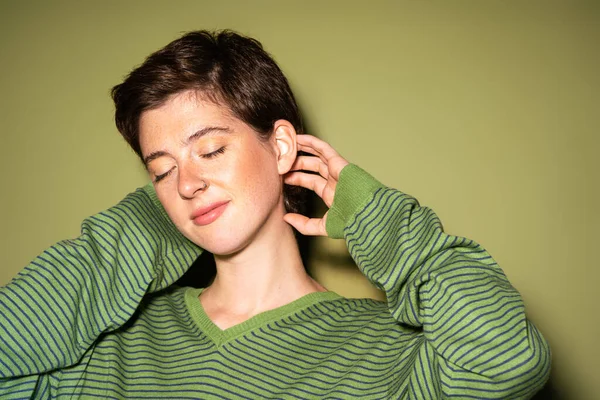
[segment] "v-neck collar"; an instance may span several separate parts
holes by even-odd
[[[185,293],[185,302],[192,318],[197,325],[215,344],[218,347],[250,331],[260,327],[317,303],[324,301],[336,300],[342,297],[332,291],[324,292],[314,292],[306,295],[292,302],[277,308],[263,312],[254,316],[243,322],[223,330],[213,323],[206,313],[200,301],[199,297],[203,289],[189,288]]]

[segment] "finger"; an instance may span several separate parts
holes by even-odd
[[[298,151],[302,151],[304,152],[315,156],[318,157],[325,162],[327,161],[327,158],[317,150],[314,148],[308,145],[303,145],[299,143],[297,143],[297,147]]]
[[[301,151],[318,156],[321,160],[327,166],[329,177],[338,178],[341,171],[349,162],[340,155],[327,143],[311,135],[298,135],[298,138],[303,137],[297,141],[297,147],[300,152]]]
[[[323,178],[327,179],[329,176],[329,172],[327,166],[320,158],[311,156],[298,156],[295,161],[290,170],[291,171],[298,171],[300,170],[316,172],[320,174]]]
[[[318,155],[318,157],[321,161],[326,166],[327,170],[327,179],[331,180],[333,184],[338,180],[341,172],[344,167],[350,163],[342,157],[338,155],[330,159],[325,159],[324,156]]]
[[[334,148],[326,142],[311,135],[297,135],[297,141],[300,150],[308,152],[311,154],[319,155],[325,158],[325,162],[328,159],[333,158],[340,155],[336,152]]]
[[[335,159],[335,155],[333,158],[329,158],[329,159],[319,151],[309,146],[298,144],[297,143],[297,147],[298,151],[301,151],[309,154],[318,158],[324,163],[328,165],[331,159]]]
[[[309,218],[303,215],[293,213],[289,213],[284,216],[284,220],[293,227],[297,230],[304,235],[311,236],[327,236],[327,233],[325,227],[324,219],[320,218]]]
[[[319,197],[323,198],[325,188],[327,184],[327,180],[319,175],[312,174],[296,171],[288,173],[284,178],[284,181],[286,184],[304,187],[315,192]]]

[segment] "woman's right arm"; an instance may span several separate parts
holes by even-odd
[[[180,234],[169,219],[157,198],[151,184],[126,196],[118,205],[84,220],[79,238],[59,242],[42,253],[26,267],[7,285],[0,289],[0,390],[7,378],[40,374],[75,364],[102,333],[119,328],[132,316],[145,294],[163,289],[176,281],[203,251]]]

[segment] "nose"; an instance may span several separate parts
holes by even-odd
[[[202,177],[201,172],[195,168],[180,166],[178,177],[178,191],[182,200],[191,199],[203,192],[208,188],[208,181]]]

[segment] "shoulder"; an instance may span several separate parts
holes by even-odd
[[[312,331],[318,333],[318,337],[330,340],[343,341],[347,343],[370,343],[369,347],[397,347],[399,343],[410,343],[421,340],[422,330],[400,324],[392,316],[386,302],[366,298],[354,299],[340,297],[340,298],[319,303],[304,311],[300,317],[302,321],[300,325]]]
[[[152,332],[161,326],[186,326],[189,324],[187,316],[188,315],[185,300],[185,293],[189,288],[185,287],[171,286],[169,288],[153,293],[146,295],[142,300],[135,313],[129,321],[120,329],[121,333],[145,331]]]
[[[350,298],[340,297],[337,299],[324,302],[318,304],[319,318],[328,319],[339,324],[346,324],[365,327],[367,326],[392,327],[396,326],[397,322],[393,319],[385,302],[367,298]]]

